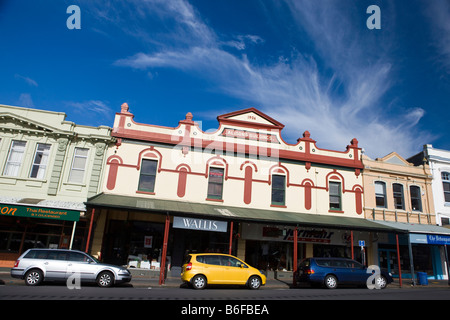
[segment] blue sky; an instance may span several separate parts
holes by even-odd
[[[136,0],[123,1],[53,0],[33,1],[0,0],[0,104],[4,104],[65,112],[68,120],[87,125],[112,125],[114,115],[126,101],[137,122],[175,127],[187,112],[192,112],[196,121],[202,121],[202,130],[217,129],[217,115],[253,106],[284,124],[283,139],[294,144],[306,129],[321,148],[343,150],[355,136],[370,157],[382,157],[394,150],[406,158],[420,151],[423,144],[430,143],[435,147],[450,150],[450,2],[446,0],[379,1],[375,0]],[[66,11],[69,5],[79,5],[82,29],[68,30],[66,22],[70,15]],[[381,29],[368,30],[366,22],[370,15],[366,11],[371,4],[380,7]]]

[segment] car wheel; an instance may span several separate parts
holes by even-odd
[[[255,290],[260,288],[261,284],[261,279],[257,276],[251,276],[248,281],[248,285],[249,289],[251,289]]]
[[[205,276],[201,275],[197,275],[193,277],[192,281],[192,285],[194,289],[200,290],[205,288],[207,282]]]
[[[25,281],[26,285],[31,286],[36,286],[40,284],[43,280],[43,273],[42,271],[37,269],[33,269],[33,270],[28,271],[25,276]]]
[[[324,282],[325,286],[329,289],[335,289],[337,286],[337,278],[333,275],[327,275],[325,278]]]
[[[101,287],[109,287],[113,285],[114,281],[114,276],[111,272],[107,271],[104,271],[100,273],[97,278],[97,284]]]
[[[381,275],[375,279],[377,285],[376,288],[382,289],[386,288],[387,284],[387,279],[383,276]]]

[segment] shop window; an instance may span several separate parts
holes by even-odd
[[[281,175],[272,175],[272,194],[271,201],[272,205],[279,205],[284,206],[285,204],[285,176]]]
[[[223,183],[224,169],[222,168],[210,168],[209,172],[208,191],[207,198],[210,199],[216,199],[220,200],[222,199],[223,189]]]
[[[11,147],[10,148],[7,162],[3,174],[6,176],[14,176],[12,177],[18,176],[20,167],[23,159],[23,157],[25,150],[26,142],[24,141],[12,141]]]
[[[339,211],[342,209],[341,200],[341,183],[339,182],[329,182],[329,196],[330,210]]]
[[[444,196],[444,201],[446,202],[450,202],[450,173],[448,172],[442,172],[441,174],[443,186]]]
[[[155,160],[143,159],[141,165],[139,182],[138,187],[138,191],[154,192],[156,176],[157,166],[157,161]]]
[[[376,181],[375,184],[375,191],[376,203],[376,207],[386,208],[386,185],[385,183],[380,181]]]
[[[72,165],[69,177],[69,182],[74,183],[83,183],[84,179],[87,161],[88,155],[88,149],[84,148],[75,148],[73,162],[72,160]]]
[[[49,157],[50,145],[48,144],[42,144],[38,143],[37,146],[31,171],[30,176],[31,178],[44,179]]]
[[[404,202],[403,185],[395,183],[393,185],[393,191],[394,203],[395,209],[399,209],[403,210],[405,209]]]
[[[411,205],[413,211],[422,211],[421,197],[420,188],[417,186],[410,186]]]

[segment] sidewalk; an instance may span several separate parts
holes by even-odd
[[[176,288],[181,287],[182,283],[179,277],[169,276],[166,279],[164,284],[159,285],[159,278],[146,275],[133,274],[133,277],[129,285],[140,288],[144,287],[151,288]],[[412,286],[411,279],[403,279],[402,284],[402,289],[411,288],[411,289],[418,288],[446,288],[450,289],[450,287],[447,280],[428,280],[428,285],[422,285],[416,284],[416,286]],[[0,268],[0,286],[19,285],[25,285],[23,280],[10,277],[10,272],[8,268]],[[270,278],[266,280],[266,285],[262,288],[279,289],[290,289],[292,286],[290,279],[284,279],[282,280]],[[393,283],[389,284],[387,288],[396,289],[400,289],[398,278]]]

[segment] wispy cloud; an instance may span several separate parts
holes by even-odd
[[[336,149],[344,148],[355,136],[371,157],[382,156],[392,151],[408,156],[419,150],[422,144],[433,138],[425,132],[418,132],[417,124],[424,115],[424,108],[400,106],[404,112],[392,119],[390,109],[399,107],[397,101],[387,100],[386,95],[395,84],[396,74],[393,66],[395,62],[390,55],[390,45],[396,41],[382,33],[375,38],[365,27],[365,22],[353,18],[352,6],[341,7],[341,2],[325,1],[318,4],[312,1],[286,0],[295,26],[309,36],[316,53],[299,52],[294,49],[274,62],[263,65],[250,62],[246,55],[246,44],[258,45],[264,41],[259,35],[233,35],[231,40],[223,40],[205,23],[192,5],[183,0],[170,1],[152,0],[139,8],[153,11],[139,11],[143,14],[157,14],[162,19],[168,19],[175,23],[173,31],[167,34],[168,41],[147,52],[139,52],[119,60],[114,64],[138,69],[173,68],[194,74],[214,81],[220,91],[243,100],[269,114],[286,125],[284,132],[286,140],[295,141],[307,129],[320,147]],[[390,11],[386,10],[382,12],[386,19]],[[238,49],[237,53],[227,50],[231,48]],[[384,46],[374,46],[381,41]]]
[[[18,106],[28,108],[34,108],[34,104],[30,94],[28,93],[22,93],[19,98],[18,101]]]
[[[443,68],[448,76],[450,73],[450,2],[446,1],[429,1],[425,9],[425,13],[428,17],[431,25],[431,29],[433,37],[432,41],[433,45],[437,48],[437,54],[435,58]]]
[[[34,80],[30,78],[19,74],[15,74],[15,78],[26,82],[29,85],[33,87],[38,87],[38,83]]]
[[[113,110],[109,107],[107,103],[99,100],[87,100],[89,101],[77,102],[73,101],[69,101],[65,103],[68,108],[72,111],[79,114],[90,114],[95,115],[96,113],[100,117],[90,117],[90,119],[100,119],[106,122],[112,118],[114,114]]]

